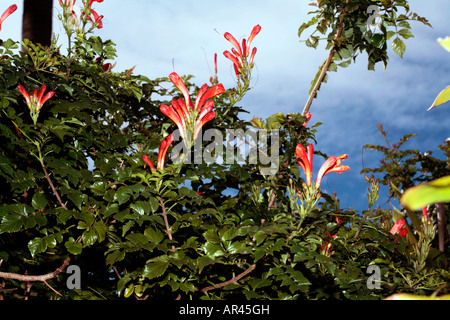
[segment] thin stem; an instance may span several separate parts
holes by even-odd
[[[321,73],[313,89],[303,110],[302,115],[305,116],[309,111],[312,104],[313,100],[316,96],[319,89],[331,64],[336,48],[336,44],[333,44],[332,48],[328,57],[324,65]],[[336,40],[341,36],[344,25],[344,21],[342,21],[342,22],[338,29],[335,37],[334,40]],[[345,7],[342,13],[345,14],[346,12]],[[347,0],[348,4],[349,0]]]
[[[170,240],[173,240],[172,234],[170,230],[170,226],[168,221],[166,209],[164,203],[160,197],[159,201],[162,208],[163,213],[163,217],[166,228],[166,232]],[[172,246],[172,251],[175,252],[176,250],[175,246],[173,244]]]
[[[60,195],[59,194],[54,186],[52,181],[43,163],[41,163],[42,167],[43,170],[46,178],[52,190],[61,206],[63,208],[66,210],[68,210],[67,206],[64,203],[61,199]]]
[[[255,270],[256,266],[256,264],[253,264],[246,270],[240,274],[233,278],[227,281],[220,283],[216,285],[206,287],[200,290],[205,293],[205,292],[223,287],[227,285],[232,284],[238,281],[245,276],[254,270]]]
[[[438,224],[438,234],[439,250],[442,252],[446,251],[445,250],[445,239],[446,227],[445,210],[444,203],[438,203],[437,206],[438,212],[437,210]]]

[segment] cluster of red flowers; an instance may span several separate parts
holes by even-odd
[[[249,59],[247,62],[250,52],[250,45],[255,36],[259,33],[261,29],[261,25],[256,25],[253,29],[248,39],[242,39],[242,47],[239,43],[230,33],[226,32],[223,36],[235,47],[230,50],[233,52],[224,51],[224,56],[232,61],[237,78],[239,79],[241,74],[247,69],[251,69],[253,66],[253,60],[255,55],[257,51],[256,47],[253,48]]]
[[[196,139],[203,125],[215,118],[216,114],[213,110],[214,101],[210,99],[218,95],[222,94],[225,90],[222,84],[218,84],[211,87],[205,84],[200,88],[194,103],[192,102],[187,88],[177,73],[174,72],[169,75],[169,79],[181,92],[185,98],[173,99],[170,106],[162,104],[160,108],[161,112],[172,120],[177,126],[185,142],[189,144]],[[157,166],[158,169],[163,169],[164,165],[165,157],[168,148],[173,141],[173,136],[171,133],[161,144],[159,151]],[[154,173],[155,168],[148,156],[144,155],[141,157],[150,167]]]
[[[339,156],[332,156],[325,161],[319,170],[316,180],[315,186],[317,190],[320,186],[323,177],[327,174],[332,172],[341,173],[350,169],[350,166],[345,166],[340,164],[342,160],[348,159],[348,154],[344,154]],[[305,173],[307,186],[310,187],[311,185],[313,165],[313,159],[314,147],[311,143],[307,148],[307,152],[303,145],[299,144],[296,148],[297,161]]]
[[[99,15],[96,11],[92,9],[92,4],[95,2],[103,2],[103,0],[89,0],[88,8],[89,10],[87,20],[89,21],[100,30],[103,26],[102,19],[103,19],[103,15]],[[69,12],[73,21],[78,21],[77,17],[73,9],[76,0],[59,0],[60,5],[67,11],[65,12]],[[88,0],[84,0],[86,5]],[[82,16],[86,13],[82,12]]]
[[[23,95],[30,110],[30,113],[34,123],[36,125],[39,112],[45,102],[49,99],[54,96],[55,92],[54,91],[50,91],[44,96],[45,91],[47,90],[47,87],[44,83],[39,90],[36,87],[31,95],[27,92],[23,86],[19,84],[17,88],[22,95]]]

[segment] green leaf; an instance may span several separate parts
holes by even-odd
[[[167,255],[164,255],[151,259],[146,262],[146,265],[142,274],[142,276],[151,279],[161,276],[166,270],[169,265],[169,258]]]
[[[47,205],[48,202],[44,194],[40,192],[38,192],[34,194],[32,200],[32,204],[33,208],[40,211],[40,210],[44,210]]]
[[[130,196],[132,193],[132,191],[126,187],[125,186],[121,186],[117,191],[114,196],[114,200],[118,202],[119,204],[119,205],[124,203],[129,200]]]
[[[402,40],[398,37],[392,42],[392,47],[395,53],[401,57],[402,59],[403,57],[403,55],[406,50],[406,46]]]
[[[47,244],[44,238],[40,238],[38,237],[33,239],[28,242],[28,248],[33,258],[37,253],[39,253],[44,252],[47,248]]]
[[[151,227],[148,227],[144,232],[144,234],[148,239],[151,242],[155,244],[159,244],[164,238],[164,234],[162,232]]]
[[[398,34],[404,38],[407,39],[413,37],[414,37],[414,36],[409,29],[402,29],[398,31]]]
[[[448,102],[449,100],[450,102],[450,86],[448,86],[448,87],[439,93],[439,94],[433,103],[427,111],[428,111],[440,105]]]
[[[426,183],[418,185],[409,189],[405,191],[400,200],[402,204],[408,207],[413,210],[417,210],[427,205],[436,203],[441,202],[450,202],[450,175],[442,178]]]
[[[17,215],[6,214],[3,218],[0,225],[0,234],[3,233],[11,233],[19,231],[22,227],[24,223],[23,219],[21,216]]]
[[[155,213],[158,209],[160,204],[157,198],[153,197],[150,197],[149,200],[150,210],[151,208],[152,213]]]
[[[124,293],[124,297],[127,298],[131,296],[133,294],[134,290],[134,286],[135,285],[131,284],[125,289]]]
[[[214,258],[225,254],[224,253],[222,246],[218,244],[210,243],[212,242],[206,242],[202,247],[206,255],[213,259]]]
[[[137,202],[130,205],[130,206],[134,211],[140,215],[150,214],[150,213],[152,209],[149,203],[150,202],[138,201]]]
[[[98,238],[97,233],[93,230],[85,230],[82,235],[83,243],[84,247],[94,245]]]
[[[82,243],[76,243],[73,237],[71,237],[65,242],[65,246],[70,253],[76,255],[80,254],[82,251]]]

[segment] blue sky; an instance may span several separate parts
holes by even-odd
[[[297,37],[298,26],[309,19],[307,12],[313,8],[307,5],[312,1],[234,1],[198,1],[106,0],[93,4],[94,9],[104,16],[104,28],[95,33],[105,39],[111,39],[117,44],[118,54],[116,72],[136,66],[134,74],[142,74],[152,78],[166,76],[175,70],[180,75],[193,74],[198,85],[208,82],[212,73],[214,53],[218,53],[219,80],[227,88],[235,85],[231,62],[221,54],[232,47],[222,36],[227,31],[237,38],[248,37],[254,25],[259,24],[263,28],[252,44],[259,49],[256,55],[253,88],[240,103],[253,116],[265,118],[276,112],[301,112],[307,99],[311,80],[328,54],[321,45],[317,50],[306,47]],[[321,89],[311,108],[312,116],[310,123],[323,122],[318,132],[316,149],[331,155],[349,154],[349,158],[343,163],[350,166],[351,170],[341,174],[330,174],[322,181],[322,187],[329,192],[337,191],[342,207],[352,207],[359,210],[367,208],[366,192],[368,186],[360,174],[363,158],[365,167],[376,167],[379,160],[378,154],[371,151],[362,152],[363,144],[383,144],[376,125],[382,122],[391,142],[395,143],[404,135],[410,133],[419,134],[404,147],[436,151],[433,155],[443,157],[436,147],[450,136],[450,105],[445,105],[430,111],[426,111],[440,91],[450,84],[450,54],[438,45],[436,38],[450,35],[449,19],[450,5],[449,0],[434,0],[430,1],[410,0],[411,10],[429,19],[433,29],[417,22],[411,22],[414,37],[406,40],[407,51],[402,59],[390,51],[390,60],[386,71],[380,63],[374,71],[368,71],[366,56],[361,54],[354,65],[329,74],[329,80]],[[21,28],[22,1],[16,0],[19,10],[3,23],[0,37],[20,40]],[[58,1],[54,0],[54,32],[64,32],[56,16],[61,11]],[[15,2],[11,0],[1,0],[0,12]],[[316,156],[315,175],[323,160]],[[383,197],[378,204],[383,205]]]

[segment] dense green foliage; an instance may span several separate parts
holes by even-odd
[[[449,174],[450,147],[441,146],[448,159],[438,159],[414,150],[399,150],[409,135],[396,145],[366,147],[383,152],[385,157],[380,167],[365,171],[384,174],[380,179],[366,176],[369,185],[367,210],[360,212],[340,208],[337,196],[322,193],[317,203],[302,216],[301,192],[305,187],[301,169],[296,158],[296,146],[312,143],[319,124],[304,126],[306,118],[299,114],[276,114],[265,120],[242,121],[239,116],[246,111],[236,104],[244,93],[233,87],[214,99],[216,117],[205,125],[205,129],[214,128],[225,134],[231,130],[257,128],[280,130],[279,171],[273,175],[261,175],[259,165],[237,162],[233,164],[213,163],[174,164],[168,159],[164,169],[153,172],[144,164],[142,154],[156,160],[159,143],[177,127],[160,111],[161,104],[169,104],[172,97],[183,97],[166,77],[155,79],[133,75],[131,69],[119,73],[103,66],[116,58],[114,43],[88,33],[73,35],[68,55],[54,42],[50,49],[25,41],[25,52],[18,52],[19,43],[7,39],[0,45],[0,185],[0,271],[25,275],[42,275],[55,271],[67,258],[81,269],[81,289],[68,290],[65,271],[46,281],[27,282],[5,277],[0,280],[0,296],[5,299],[133,299],[332,299],[381,299],[398,292],[430,295],[438,289],[441,293],[449,293],[448,242],[443,253],[436,249],[436,239],[424,245],[427,257],[425,266],[414,262],[420,258],[414,248],[424,227],[411,228],[407,239],[389,232],[395,221],[408,213],[400,208],[382,209],[376,207],[380,183],[391,186],[391,197],[400,197],[397,191]],[[32,121],[25,99],[17,89],[20,83],[29,93],[44,84],[56,94],[42,106],[36,126]],[[369,286],[371,273],[366,272],[371,264],[380,267],[380,287]],[[182,79],[194,98],[200,89],[186,76]],[[409,218],[420,220],[421,212],[409,212]],[[328,157],[316,150],[316,156]]]

